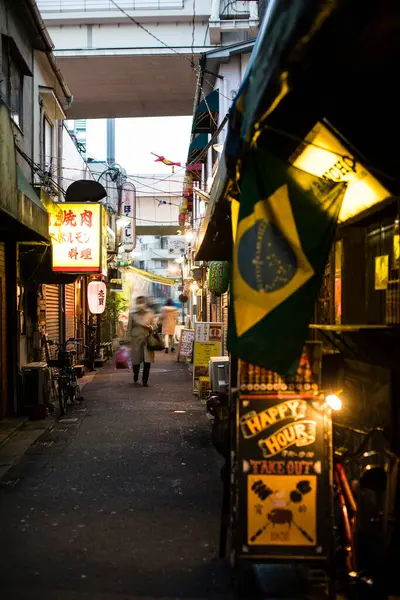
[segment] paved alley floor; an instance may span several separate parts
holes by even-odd
[[[158,354],[150,376],[150,385],[147,389],[133,384],[131,371],[115,371],[110,363],[99,372],[85,390],[85,404],[73,413],[73,418],[57,422],[52,429],[44,433],[0,482],[0,596],[2,600],[123,600],[229,598],[228,573],[218,558],[218,546],[221,487],[219,477],[220,461],[210,442],[210,429],[201,404],[191,393],[191,380],[186,365],[175,363],[175,357]]]

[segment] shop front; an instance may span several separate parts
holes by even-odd
[[[0,418],[17,414],[20,410],[20,393],[21,389],[20,370],[21,361],[25,360],[25,345],[23,339],[26,329],[31,333],[31,323],[25,319],[24,308],[25,297],[21,280],[21,248],[24,243],[32,248],[40,246],[44,249],[50,242],[48,231],[48,214],[33,188],[29,183],[23,170],[17,164],[13,130],[9,112],[6,106],[0,103],[0,131],[2,141],[0,159],[0,178],[2,182],[0,189],[0,247],[1,309],[0,313],[1,345],[0,359],[1,379],[1,391]]]
[[[382,45],[382,25],[391,13],[386,1],[370,11],[360,11],[356,21],[349,12],[358,3],[325,6],[293,2],[285,18],[274,5],[266,16],[245,77],[230,114],[230,126],[195,251],[195,261],[229,261],[233,266],[230,304],[240,297],[243,311],[231,310],[230,326],[235,325],[230,344],[240,353],[231,356],[231,410],[236,416],[227,458],[227,499],[225,506],[235,544],[234,565],[284,561],[285,551],[292,561],[303,563],[320,551],[320,567],[333,582],[331,556],[340,550],[347,559],[342,570],[362,586],[358,568],[371,575],[370,584],[376,585],[381,598],[397,583],[388,577],[397,554],[399,493],[396,460],[384,464],[381,490],[387,501],[383,510],[374,513],[386,534],[385,545],[373,529],[372,503],[365,514],[365,490],[349,495],[351,516],[360,510],[364,516],[356,526],[345,519],[343,511],[348,505],[342,490],[357,481],[371,491],[364,474],[378,467],[370,459],[399,451],[398,373],[399,247],[398,175],[395,167],[400,154],[390,141],[400,128],[391,84],[386,87],[398,50],[398,26],[389,30]],[[334,515],[337,532],[346,529],[350,536],[334,540],[320,523],[311,535],[296,517],[296,499],[305,496],[297,485],[286,513],[284,495],[274,498],[278,476],[286,477],[290,457],[307,459],[313,441],[297,444],[295,427],[291,432],[287,422],[278,428],[272,414],[285,418],[282,403],[294,384],[296,400],[301,400],[295,373],[281,360],[284,352],[292,353],[305,302],[310,302],[303,339],[319,345],[322,354],[321,391],[337,410],[339,393],[343,409],[334,418],[332,439],[335,452],[326,447],[321,460],[322,473],[333,479],[323,494],[325,506],[332,502],[332,512],[324,517],[326,524]],[[268,190],[277,174],[271,167],[280,161],[297,179],[293,190],[300,190],[309,201],[305,221],[293,202],[282,223],[278,220],[286,201],[283,195],[277,211]],[[337,224],[329,233],[330,258],[318,266],[309,253],[313,240],[322,233],[313,220],[316,199],[327,216],[336,214]],[[272,216],[287,241],[302,233],[297,249],[273,254],[264,244]],[[289,282],[300,275],[299,263],[305,280],[285,295],[272,297],[279,281]],[[282,385],[275,368],[271,374],[262,370],[272,355],[283,376],[282,399],[269,397]],[[331,202],[334,189],[346,183],[340,206]],[[353,456],[353,462],[340,465],[339,449]],[[288,270],[290,251],[296,256],[292,276]],[[243,290],[250,289],[247,300],[254,310],[248,310],[243,300]],[[266,310],[259,299],[264,292],[266,302],[276,302]],[[312,511],[309,495],[304,501],[305,511]],[[252,207],[253,197],[260,199],[259,211]],[[244,424],[251,424],[251,436],[243,431]],[[302,257],[297,250],[302,243],[307,250]],[[352,57],[352,69],[346,69],[348,55]],[[311,285],[315,281],[313,294],[304,295]],[[254,474],[250,487],[241,485]],[[316,421],[306,410],[305,421]],[[271,283],[268,268],[277,275]],[[344,501],[342,508],[336,506],[337,497]],[[380,50],[372,60],[372,47]],[[290,442],[291,449],[276,446]],[[252,379],[243,383],[242,374]],[[245,502],[251,502],[251,516]],[[337,76],[333,87],[331,73]],[[254,173],[253,186],[248,173]],[[286,224],[294,223],[291,233]]]

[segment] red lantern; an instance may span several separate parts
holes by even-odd
[[[88,299],[89,309],[91,313],[96,315],[104,313],[106,302],[106,284],[101,281],[91,281],[88,285]]]

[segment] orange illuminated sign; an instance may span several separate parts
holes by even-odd
[[[53,230],[59,230],[61,235],[60,243],[52,241],[53,259],[53,271],[73,273],[103,273],[105,269],[106,259],[104,255],[106,251],[104,241],[106,222],[105,209],[103,205],[86,203],[79,204],[75,203],[58,203],[62,213],[50,216],[49,232],[51,236]]]

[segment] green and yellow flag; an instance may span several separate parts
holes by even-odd
[[[233,255],[232,297],[228,343],[230,352],[237,357],[285,375],[294,374],[304,345],[334,235],[346,185],[322,179],[295,168],[260,149],[255,149],[247,158],[241,174],[240,204]]]

